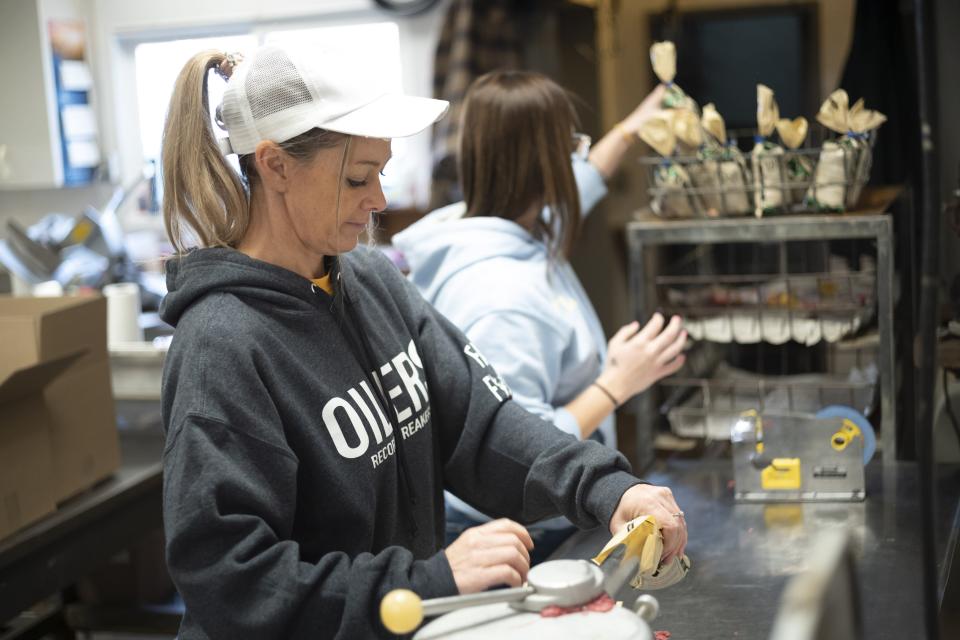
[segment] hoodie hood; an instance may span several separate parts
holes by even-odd
[[[477,263],[493,258],[504,258],[521,261],[547,261],[548,249],[544,243],[534,238],[526,229],[507,219],[494,216],[464,218],[467,203],[459,202],[434,211],[407,229],[393,237],[393,245],[404,254],[412,273],[411,279],[427,300],[436,301],[439,290],[453,277],[463,270]],[[591,163],[578,157],[572,157],[572,167],[580,200],[581,210],[584,216],[606,195],[607,189],[603,177]]]
[[[296,311],[309,312],[316,307],[317,299],[312,290],[313,283],[299,275],[281,267],[253,259],[238,251],[227,248],[195,249],[184,256],[171,258],[166,264],[166,276],[168,292],[160,307],[160,316],[163,321],[175,327],[185,312],[194,304],[210,293],[232,293],[255,303],[259,301],[282,311]],[[339,261],[335,261],[332,270],[336,270]]]
[[[444,284],[463,270],[477,263],[496,258],[506,258],[523,261],[547,257],[547,247],[543,242],[536,239],[523,227],[507,219],[491,216],[463,218],[467,206],[461,202],[437,210],[393,237],[393,245],[401,251],[410,267],[412,280],[427,300],[433,300]]]

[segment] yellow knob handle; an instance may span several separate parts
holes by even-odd
[[[840,430],[832,436],[831,445],[836,451],[840,451],[844,450],[854,437],[862,437],[862,433],[855,423],[848,419],[844,419]]]
[[[381,619],[384,625],[390,632],[400,635],[411,633],[423,622],[423,607],[421,598],[411,590],[405,589],[397,589],[388,593],[381,602],[380,611]]]

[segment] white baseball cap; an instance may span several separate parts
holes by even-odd
[[[362,65],[351,58],[350,52],[268,45],[259,48],[237,65],[230,78],[218,114],[221,125],[229,136],[219,142],[224,153],[248,154],[254,151],[258,143],[264,140],[283,142],[313,128],[366,137],[386,139],[414,135],[440,119],[449,108],[447,101],[382,92],[361,69]]]

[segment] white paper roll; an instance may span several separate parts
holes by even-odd
[[[107,300],[108,344],[144,341],[143,333],[139,323],[141,309],[139,285],[135,283],[117,283],[104,286],[102,291]]]
[[[57,280],[50,280],[34,285],[32,289],[32,295],[36,297],[60,297],[64,295],[64,291],[62,286]]]

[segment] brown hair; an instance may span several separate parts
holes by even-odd
[[[228,55],[218,50],[207,50],[192,57],[183,68],[176,81],[165,123],[162,146],[163,206],[164,221],[167,235],[179,254],[185,250],[185,235],[193,235],[201,246],[234,246],[241,240],[249,225],[249,190],[256,187],[255,158],[253,152],[239,157],[242,178],[229,165],[221,152],[212,128],[208,99],[207,80],[211,69],[224,70]],[[321,149],[335,146],[349,136],[315,128],[278,144],[284,151],[299,160],[309,160]],[[341,166],[348,150],[346,144]],[[339,186],[337,201],[339,210]]]
[[[459,154],[459,168],[468,216],[495,216],[515,220],[532,207],[550,207],[551,220],[537,216],[532,233],[547,243],[553,256],[559,253],[569,257],[580,223],[580,203],[570,159],[573,148],[572,134],[578,125],[575,109],[565,90],[542,74],[525,71],[495,71],[479,77],[470,87],[465,97]]]

